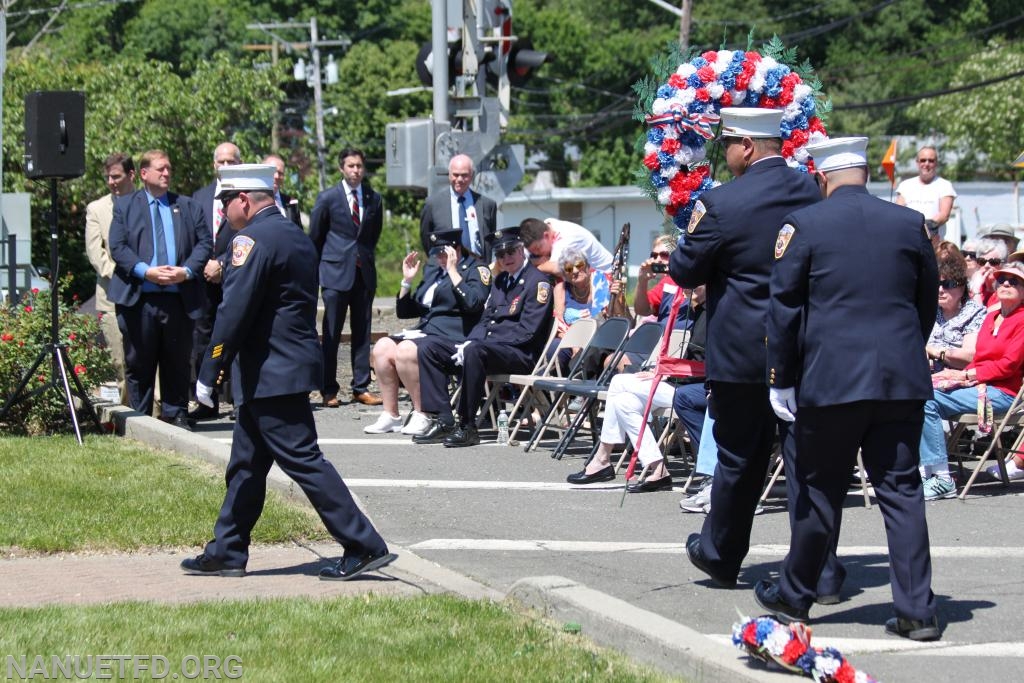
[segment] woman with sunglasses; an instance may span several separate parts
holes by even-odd
[[[573,323],[582,318],[594,318],[599,320],[605,316],[610,299],[609,281],[606,275],[593,269],[582,251],[574,248],[570,248],[559,255],[558,266],[562,279],[554,286],[553,293],[554,315],[557,332],[548,350],[548,358],[554,352],[559,340]],[[576,350],[565,349],[558,361],[561,368],[565,370]]]
[[[985,308],[970,298],[967,288],[966,261],[959,252],[949,251],[945,257],[939,260],[939,280],[938,299],[939,309],[936,316],[936,322],[926,346],[926,351],[934,372],[948,368],[962,369],[973,359],[978,331],[986,314]]]
[[[996,270],[1007,261],[1008,253],[1006,244],[1001,240],[986,238],[978,241],[975,259],[977,269],[969,281],[968,286],[972,297],[984,306],[989,307],[996,303],[994,276]]]
[[[920,449],[920,462],[925,499],[932,500],[956,497],[956,486],[949,471],[948,457],[942,425],[944,420],[978,409],[979,385],[983,385],[993,414],[1006,413],[1021,386],[1024,370],[1024,263],[1012,262],[1000,266],[993,272],[998,306],[985,317],[978,334],[974,358],[964,369],[946,369],[933,375],[933,382],[943,388],[936,388],[932,399],[926,402],[924,408],[925,416]],[[1007,468],[1011,475],[1024,467],[1024,462],[1016,454]],[[1017,478],[1024,477],[1023,470]]]

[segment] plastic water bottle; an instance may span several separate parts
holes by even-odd
[[[497,418],[497,445],[509,445],[509,421],[508,416],[504,410],[501,410]]]

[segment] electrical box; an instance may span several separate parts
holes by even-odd
[[[435,138],[433,119],[409,119],[403,122],[390,123],[386,125],[386,178],[388,187],[399,189],[427,189],[430,184],[430,171],[434,161],[433,151]]]

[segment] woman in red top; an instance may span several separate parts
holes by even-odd
[[[921,468],[926,501],[956,497],[956,487],[950,474],[941,420],[977,410],[979,393],[982,387],[995,414],[1006,413],[1021,386],[1024,371],[1024,263],[1012,262],[999,266],[995,272],[995,294],[998,307],[987,315],[978,334],[974,360],[963,370],[947,369],[933,375],[934,397],[925,403],[925,413],[920,452]],[[1024,478],[1024,460],[1015,455],[1007,470],[1012,473],[1021,472],[1016,478]]]

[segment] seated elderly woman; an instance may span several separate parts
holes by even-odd
[[[570,247],[559,256],[558,266],[563,278],[553,288],[553,310],[557,333],[548,350],[548,358],[553,353],[560,339],[574,322],[582,318],[602,319],[610,300],[608,277],[604,273],[596,271],[591,267],[582,251]],[[559,357],[559,365],[565,370],[574,352],[563,349],[564,357]]]
[[[411,284],[421,265],[417,251],[410,252],[402,262],[403,278],[396,304],[396,313],[399,318],[421,318],[415,327],[379,340],[373,348],[372,360],[383,402],[383,411],[375,423],[364,428],[364,432],[374,434],[397,432],[414,436],[426,433],[431,421],[420,409],[420,390],[417,342],[435,334],[461,343],[479,320],[490,290],[491,272],[487,265],[461,248],[461,230],[432,232],[430,256],[435,260],[424,268],[423,280],[411,295]],[[398,393],[400,383],[406,387],[413,405],[413,411],[407,422],[398,414]]]
[[[1008,255],[1006,244],[1002,240],[986,238],[978,241],[974,260],[977,268],[969,280],[968,285],[971,297],[984,306],[990,306],[996,304],[994,274],[996,269],[1007,261]]]
[[[1024,367],[1024,263],[1014,262],[999,266],[994,272],[998,306],[985,317],[978,334],[974,357],[964,370],[948,369],[933,374],[934,395],[924,406],[925,417],[920,446],[920,462],[925,499],[932,500],[956,497],[956,486],[950,474],[942,421],[979,409],[979,396],[985,396],[993,414],[1006,413],[1021,386]],[[1017,473],[1024,464],[1017,455],[1007,468],[1013,473]],[[988,419],[983,413],[979,418]]]
[[[986,314],[986,310],[982,305],[971,299],[967,290],[966,259],[958,252],[950,252],[939,260],[938,308],[935,325],[927,343],[926,352],[932,363],[933,372],[948,368],[962,369],[973,359],[978,331]]]

